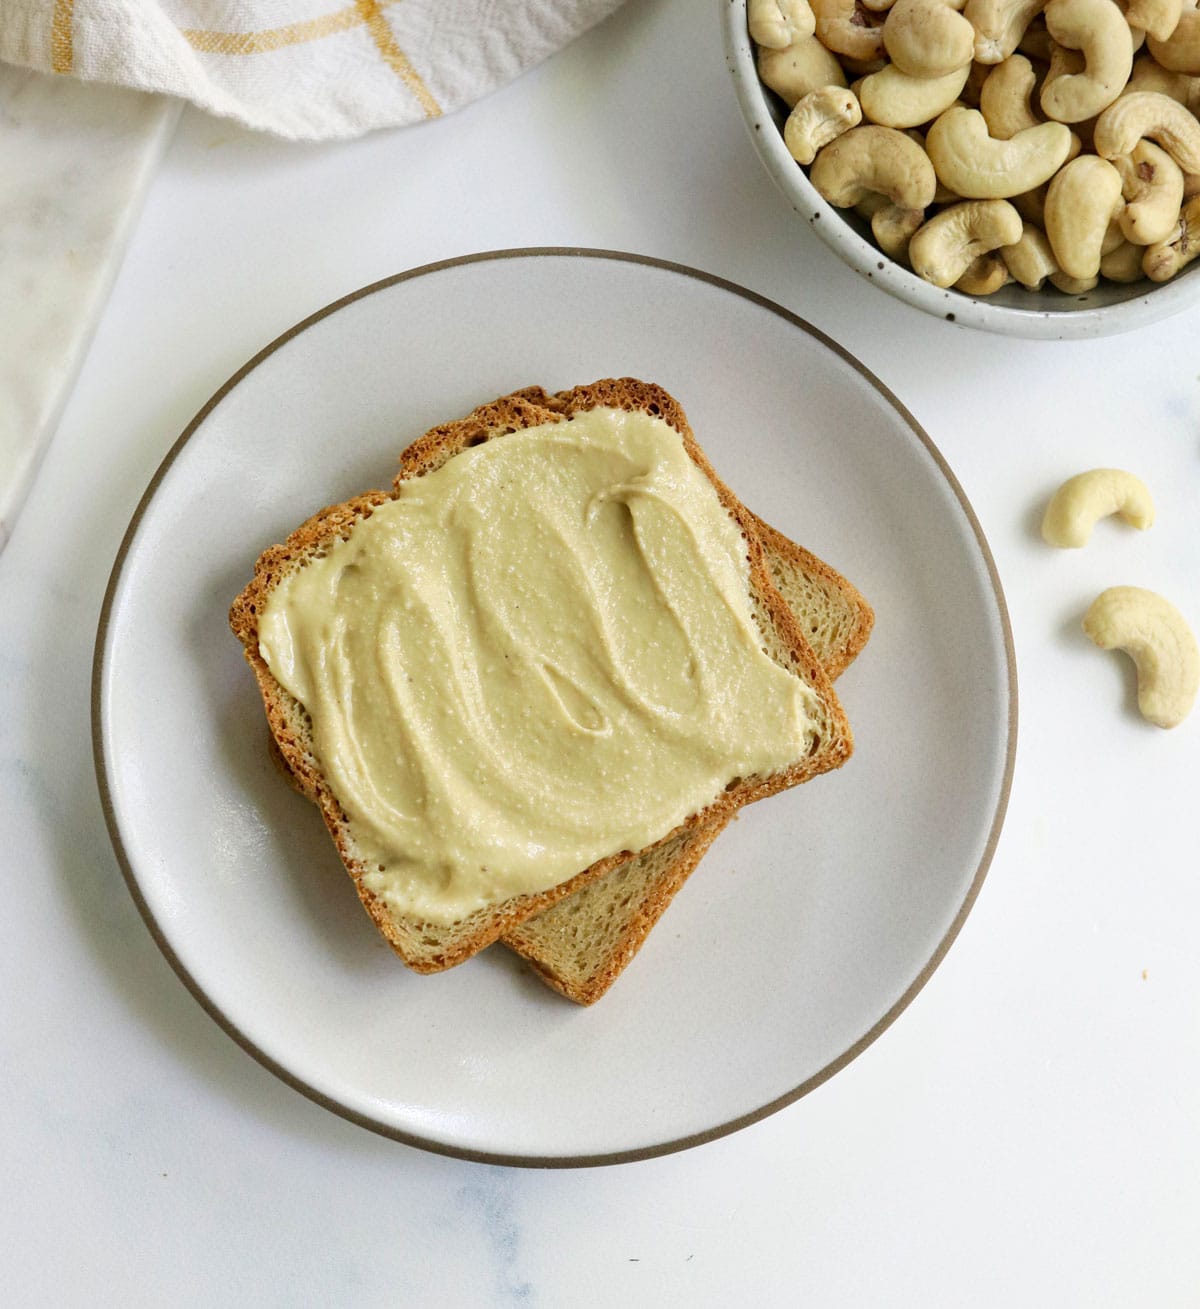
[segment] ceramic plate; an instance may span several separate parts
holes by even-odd
[[[265,349],[216,394],[174,446],[140,504],[113,572],[96,646],[95,723],[98,772],[116,850],[150,929],[187,986],[234,1038],[293,1086],[363,1126],[440,1152],[507,1162],[578,1165],[646,1157],[717,1137],[787,1105],[849,1062],[910,1002],[946,950],[977,893],[1003,820],[1015,744],[1015,677],[1004,601],[981,530],[945,462],[896,399],[845,351],[779,306],[693,270],[605,252],[510,251],[427,267],[371,286],[318,313]],[[555,389],[620,374],[659,381],[679,398],[716,469],[751,508],[846,573],[875,605],[877,626],[866,650],[838,683],[858,747],[844,769],[750,808],[720,838],[622,978],[596,1006],[583,1010],[549,991],[502,946],[432,978],[408,973],[363,913],[315,810],[288,788],[270,761],[258,694],[225,617],[259,553],[320,506],[390,482],[399,450],[429,427],[527,383]]]

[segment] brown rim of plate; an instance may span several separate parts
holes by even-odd
[[[1011,792],[1017,737],[1017,687],[1015,654],[1008,611],[996,566],[976,514],[942,454],[898,398],[847,350],[799,316],[767,298],[713,274],[654,257],[607,250],[569,247],[534,247],[482,252],[427,264],[372,283],[325,306],[280,335],[232,375],[201,408],[166,454],[138,503],[118,551],[103,600],[93,660],[91,713],[94,761],[103,812],[115,855],[131,894],[156,944],[194,998],[239,1046],[290,1087],[331,1112],[390,1139],[444,1156],[497,1165],[542,1168],[579,1168],[626,1163],[670,1154],[721,1138],[772,1115],[820,1086],[870,1046],[904,1011],[933,974],[957,936],[980,891],[995,852]],[[567,1156],[509,1155],[462,1148],[401,1130],[350,1108],[301,1080],[260,1049],[215,1005],[182,963],[150,910],[122,841],[109,789],[102,726],[102,693],[107,635],[117,587],[139,525],[168,469],[207,416],[251,371],[291,339],[349,304],[408,280],[460,266],[503,259],[544,257],[606,259],[655,268],[703,282],[756,304],[810,335],[848,364],[892,406],[918,438],[949,485],[972,530],[986,567],[1001,623],[1007,668],[1008,715],[1005,766],[996,808],[982,857],[961,905],[933,953],[903,994],[866,1033],[826,1066],[792,1090],[751,1111],[709,1129],[658,1144],[602,1154]]]

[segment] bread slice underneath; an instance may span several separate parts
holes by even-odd
[[[543,981],[576,1003],[591,1005],[603,995],[634,958],[651,931],[728,821],[724,819],[680,832],[654,850],[638,856],[503,934],[503,943],[524,957]],[[830,678],[836,678],[866,645],[873,623],[873,610],[856,588],[827,564],[760,519],[751,515],[772,581],[789,606]]]
[[[770,580],[760,545],[747,511],[716,475],[697,444],[680,405],[662,388],[632,379],[609,379],[553,396],[535,386],[482,405],[466,417],[434,428],[403,452],[391,493],[374,491],[320,511],[256,561],[254,577],[233,603],[229,619],[258,683],[275,746],[297,788],[317,804],[364,907],[397,953],[416,972],[435,972],[460,963],[533,915],[605,874],[642,857],[662,858],[655,852],[690,833],[724,823],[740,807],[842,765],[853,749],[850,729],[828,677],[788,607]],[[749,597],[766,653],[813,688],[818,698],[813,737],[806,755],[774,773],[740,778],[696,814],[640,852],[623,851],[599,860],[547,891],[521,895],[478,909],[449,925],[436,924],[396,914],[364,883],[365,864],[356,846],[352,826],[313,749],[311,725],[303,706],[276,681],[259,650],[258,618],[274,586],[350,531],[379,505],[394,497],[401,482],[429,473],[468,447],[548,422],[568,422],[573,414],[601,406],[643,411],[667,422],[679,434],[687,454],[709,479],[722,504],[743,533],[749,564]]]

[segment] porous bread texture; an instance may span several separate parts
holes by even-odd
[[[545,984],[581,1005],[591,1005],[604,995],[633,959],[652,930],[729,820],[725,818],[677,833],[652,850],[644,852],[504,934],[501,942],[523,957]]]
[[[258,559],[253,578],[231,606],[230,622],[257,680],[272,736],[297,788],[318,806],[364,907],[395,951],[416,972],[435,972],[459,964],[530,917],[591,882],[690,831],[724,823],[738,808],[843,764],[852,751],[851,731],[830,682],[787,606],[770,581],[748,513],[715,474],[693,436],[681,406],[661,387],[631,379],[607,379],[553,396],[533,386],[484,404],[465,417],[433,428],[403,452],[391,493],[372,491],[319,512]],[[738,779],[701,811],[641,852],[622,851],[600,860],[547,891],[517,896],[480,909],[447,926],[396,915],[364,884],[365,865],[356,848],[350,821],[323,773],[312,746],[311,723],[304,707],[275,680],[259,650],[258,618],[273,588],[288,574],[324,552],[385,501],[395,497],[402,482],[426,474],[469,447],[547,422],[568,422],[573,414],[603,405],[660,417],[678,432],[688,454],[711,481],[722,504],[742,530],[749,561],[751,602],[769,654],[812,686],[818,702],[811,744],[804,757],[770,775]]]
[[[640,950],[649,934],[729,820],[725,819],[680,833],[654,851],[635,858],[507,932],[501,941],[528,961],[537,975],[548,985],[579,1004],[590,1005],[604,995]],[[831,679],[838,677],[866,645],[875,619],[870,605],[853,585],[823,561],[751,513],[750,518],[762,547],[768,571]]]
[[[830,679],[835,680],[853,661],[866,645],[874,625],[874,613],[869,603],[855,586],[823,560],[756,516],[750,514],[754,529],[761,543],[772,582],[795,616],[805,636]]]

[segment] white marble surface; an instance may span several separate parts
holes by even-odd
[[[157,161],[179,117],[180,104],[161,97],[0,65],[0,550],[4,546],[55,427],[98,320]]]
[[[41,475],[0,564],[0,871],[0,1151],[7,1183],[0,1218],[6,1302],[22,1305],[168,1304],[454,1305],[1195,1306],[1200,1277],[1200,912],[1195,791],[1200,768],[1200,717],[1165,735],[1135,718],[1127,668],[1081,641],[1076,624],[1091,596],[1110,582],[1140,583],[1166,593],[1200,625],[1200,309],[1126,338],[1054,345],[974,335],[885,299],[840,265],[782,204],[746,142],[724,71],[715,5],[655,0],[629,6],[562,56],[487,101],[441,123],[334,148],[290,148],[187,113],[167,154]],[[909,406],[957,471],[990,539],[1009,598],[1020,670],[1021,738],[1009,817],[990,876],[959,940],[920,997],[872,1048],[806,1099],[750,1129],[688,1153],[587,1172],[525,1172],[440,1159],[370,1135],[304,1100],[235,1047],[183,989],[143,928],[110,852],[94,784],[88,727],[91,647],[107,574],[130,515],[163,453],[206,398],[257,349],[317,306],[400,268],[475,250],[537,243],[616,247],[692,263],[782,301],[857,353]],[[1101,463],[1133,466],[1157,493],[1159,522],[1139,536],[1106,524],[1084,553],[1050,553],[1034,531],[1043,499],[1063,475]]]

